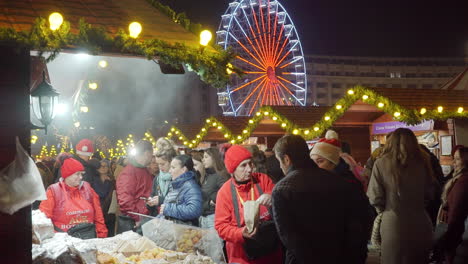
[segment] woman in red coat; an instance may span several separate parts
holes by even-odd
[[[227,171],[233,176],[219,189],[216,201],[215,218],[215,228],[222,239],[226,241],[226,247],[229,263],[250,264],[271,264],[282,263],[282,250],[279,242],[275,249],[263,256],[253,259],[249,259],[246,254],[244,248],[245,242],[257,236],[257,229],[255,229],[250,234],[245,226],[243,205],[245,201],[252,200],[257,200],[260,205],[260,221],[267,221],[273,219],[268,210],[271,206],[271,195],[274,185],[270,178],[266,175],[261,173],[253,173],[253,168],[252,157],[249,151],[241,146],[235,145],[228,149],[225,155],[225,163]],[[235,204],[237,204],[238,210],[238,217],[236,217]],[[236,196],[236,200],[232,199]]]
[[[39,208],[47,217],[51,219],[56,229],[66,232],[71,228],[81,223],[95,223],[97,237],[103,238],[107,237],[108,231],[105,224],[100,204],[99,197],[92,188],[89,183],[82,181],[82,176],[84,172],[84,167],[80,162],[70,157],[65,157],[61,170],[61,176],[60,181],[50,186],[47,190],[47,200],[42,201]]]

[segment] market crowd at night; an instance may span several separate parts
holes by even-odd
[[[459,4],[399,0],[381,5],[369,0],[339,3],[322,0],[307,1],[265,0],[80,0],[0,1],[0,159],[0,263],[196,264],[200,263],[271,264],[468,264],[468,19],[465,8]]]

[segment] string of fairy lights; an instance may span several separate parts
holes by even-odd
[[[348,108],[359,100],[368,104],[373,105],[392,116],[394,120],[413,125],[420,123],[426,120],[446,120],[450,118],[468,118],[468,112],[465,111],[463,106],[458,107],[452,111],[447,111],[447,107],[440,105],[432,109],[428,107],[423,107],[419,109],[407,109],[393,102],[387,98],[370,89],[361,86],[357,86],[348,90],[345,96],[339,100],[324,114],[320,120],[310,127],[300,127],[279,113],[269,106],[262,106],[257,113],[249,119],[247,125],[240,134],[234,134],[231,130],[215,117],[211,117],[206,120],[204,125],[192,140],[186,136],[178,127],[172,126],[166,136],[167,139],[171,139],[178,140],[184,147],[191,148],[196,148],[206,137],[210,129],[223,133],[225,139],[232,144],[241,144],[249,138],[262,120],[267,119],[275,121],[286,133],[304,136],[303,137],[307,140],[315,139],[324,133],[339,118],[346,112]],[[114,148],[109,149],[107,155],[101,153],[105,157],[114,157],[127,155],[127,151],[134,146],[135,138],[132,134],[128,134],[125,144],[123,140],[117,140]],[[149,141],[155,146],[155,139],[149,131],[144,134],[143,139]],[[38,156],[46,156],[52,154],[52,146],[49,151],[46,146],[42,146],[41,152]],[[31,141],[32,143],[37,141],[37,136],[32,136]]]

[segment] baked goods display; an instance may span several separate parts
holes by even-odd
[[[194,227],[174,224],[169,221],[159,219],[145,228],[148,234],[148,228],[158,227],[151,231],[152,237],[142,236],[131,231],[107,238],[99,238],[84,240],[70,236],[66,233],[56,233],[50,232],[51,222],[42,214],[34,213],[36,220],[33,221],[33,230],[36,230],[36,244],[32,245],[33,264],[57,263],[84,264],[90,263],[107,264],[164,264],[168,263],[187,264],[202,264],[225,263],[224,257],[215,259],[210,256],[213,252],[208,245],[214,241],[210,235],[214,230],[206,230]],[[220,246],[222,254],[222,246]]]

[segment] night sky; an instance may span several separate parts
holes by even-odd
[[[305,54],[364,56],[402,56],[407,57],[430,56],[464,56],[465,48],[468,44],[468,1],[456,1],[450,0],[444,1],[398,0],[343,0],[339,1],[329,0],[280,0],[292,18],[300,35]],[[220,18],[232,0],[164,0],[178,12],[185,11],[192,21],[201,23],[214,31],[218,28]]]

